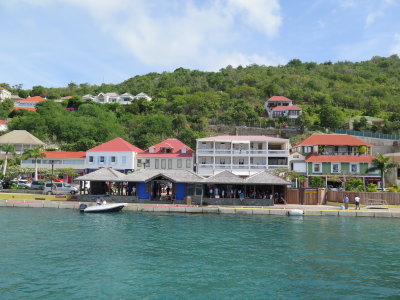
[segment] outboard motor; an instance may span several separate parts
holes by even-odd
[[[84,211],[87,207],[88,206],[84,204],[80,204],[79,208],[80,212],[84,212]]]

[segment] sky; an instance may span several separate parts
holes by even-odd
[[[172,71],[180,67],[205,71],[217,71],[223,67],[255,64],[271,66],[282,65],[295,58],[304,62],[347,61],[364,61],[376,56],[400,55],[400,0],[95,0],[0,0],[0,81],[11,85],[22,84],[25,89],[38,85],[49,87],[65,87],[69,82],[94,84],[109,83],[119,83],[134,76],[155,72]]]

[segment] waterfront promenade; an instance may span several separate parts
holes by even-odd
[[[400,218],[400,209],[396,208],[382,209],[366,209],[356,210],[352,209],[348,210],[340,210],[338,206],[318,205],[276,205],[272,207],[248,206],[202,206],[178,204],[160,204],[138,203],[129,203],[122,211],[139,212],[172,213],[195,213],[234,214],[261,215],[287,215],[289,210],[294,209],[299,209],[303,210],[305,216],[336,216],[340,217],[344,216],[351,217],[391,217]],[[78,210],[81,203],[88,205],[95,205],[95,202],[81,202],[62,200],[40,200],[8,199],[4,199],[4,194],[0,202],[0,207],[52,208],[65,209],[74,209]]]

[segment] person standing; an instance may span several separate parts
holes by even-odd
[[[345,206],[346,211],[348,209],[349,199],[348,195],[346,194],[343,199],[343,202]]]
[[[132,192],[132,196],[136,196],[136,187],[134,184],[132,187],[131,194]]]
[[[356,205],[355,209],[358,210],[356,209],[360,210],[360,197],[358,196],[356,196],[354,200],[355,200],[355,207]]]

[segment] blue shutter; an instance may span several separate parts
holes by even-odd
[[[115,156],[115,164],[118,164],[118,158],[119,157]]]
[[[125,165],[126,163],[126,156],[122,156],[122,164]]]

